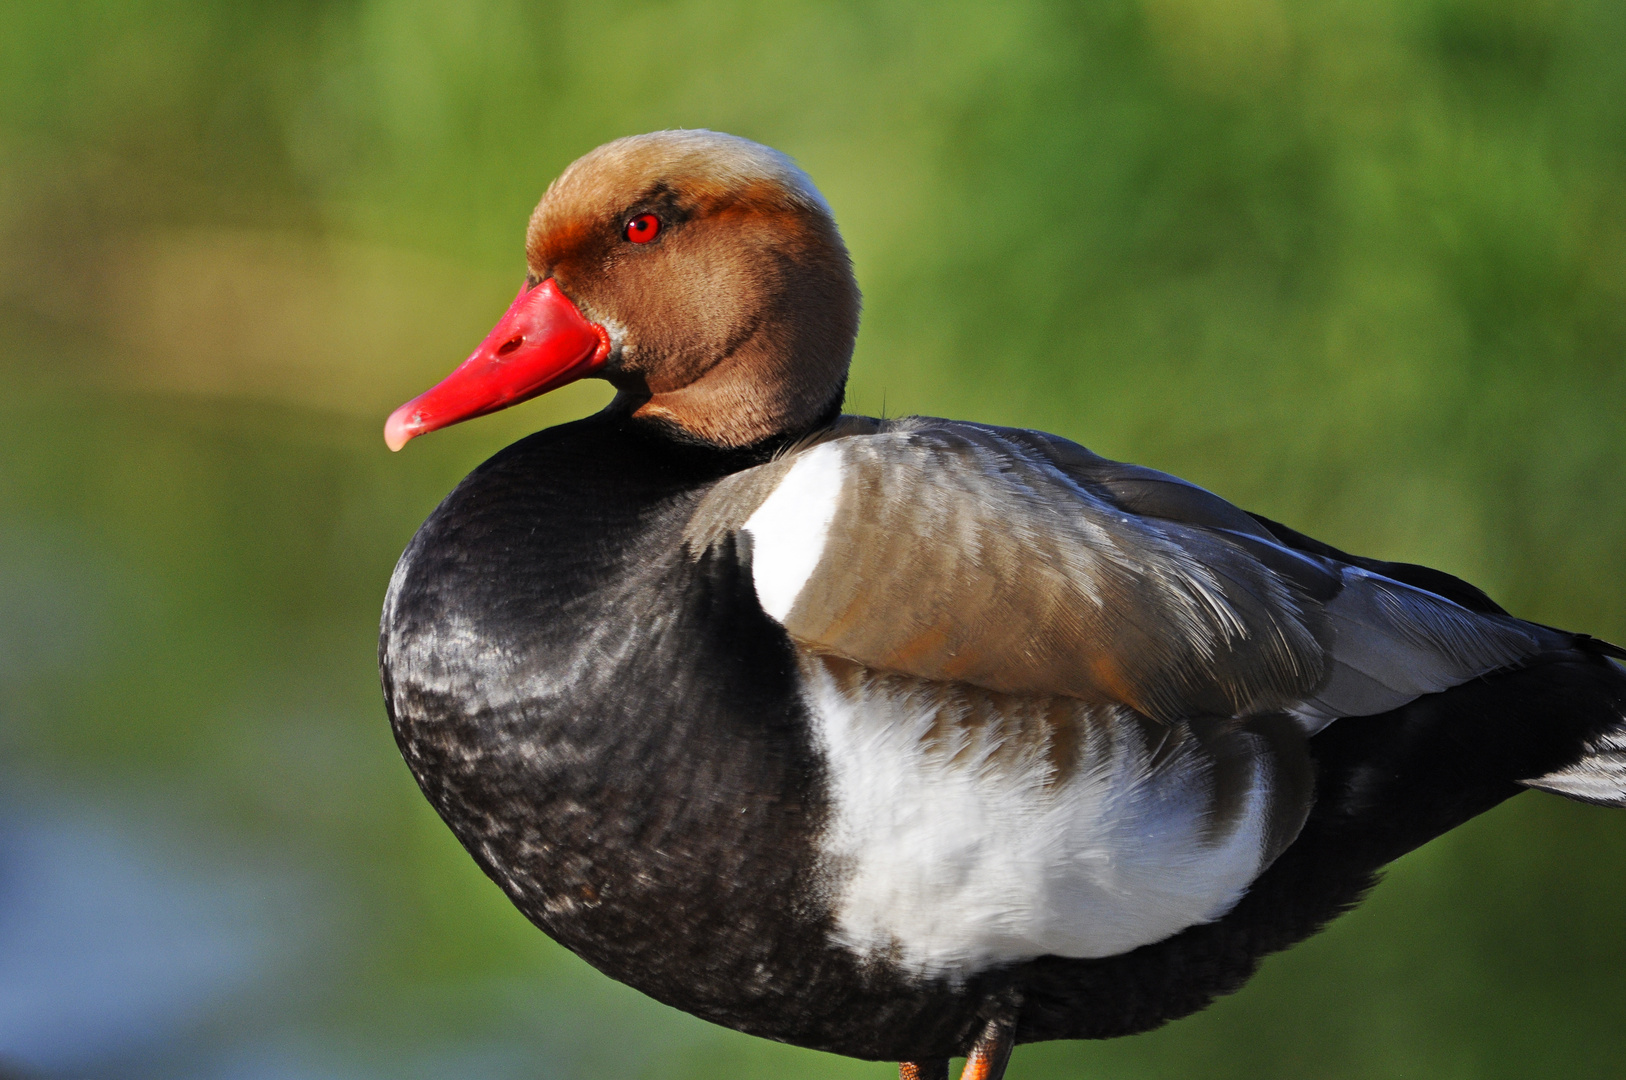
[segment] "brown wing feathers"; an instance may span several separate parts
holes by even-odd
[[[1009,693],[1057,693],[1092,702],[1120,702],[1160,720],[1278,710],[1320,682],[1322,649],[1291,586],[1221,536],[1126,514],[1041,460],[1036,462],[986,428],[944,424],[839,440],[846,480],[820,562],[784,621],[791,635],[815,648],[921,678],[960,681]]]
[[[1121,703],[1161,722],[1293,711],[1315,728],[1336,716],[1375,713],[1561,644],[1558,635],[1485,609],[1473,611],[1439,595],[1346,564],[1311,542],[1289,547],[1264,523],[1201,488],[1153,470],[1106,461],[1071,443],[1038,433],[919,418],[888,422],[846,416],[836,426],[794,447],[777,462],[730,477],[707,498],[689,526],[689,546],[701,549],[739,526],[785,479],[800,455],[816,451],[841,454],[842,487],[817,565],[782,621],[792,636],[811,650],[926,679],[962,682],[1005,693],[1057,694],[1092,703]]]

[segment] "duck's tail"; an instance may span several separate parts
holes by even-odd
[[[1606,721],[1580,743],[1574,759],[1561,767],[1534,778],[1521,781],[1525,786],[1593,804],[1619,807],[1626,806],[1626,704],[1616,701],[1613,710],[1613,723]],[[1626,650],[1602,640],[1581,635],[1576,642],[1577,649],[1598,656],[1600,661],[1621,672],[1620,664],[1611,662],[1626,659]]]

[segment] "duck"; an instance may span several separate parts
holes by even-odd
[[[1528,788],[1600,805],[1626,806],[1626,653],[1603,640],[1515,618],[1479,589],[1443,571],[1345,553],[1162,471],[1109,460],[1054,434],[940,418],[878,419],[841,412],[861,307],[853,266],[826,199],[791,158],[744,138],[697,129],[625,137],[591,150],[553,180],[528,222],[524,286],[491,333],[454,372],[387,418],[389,448],[588,377],[609,381],[616,395],[601,412],[521,438],[473,470],[426,520],[400,556],[384,600],[379,653],[384,700],[400,752],[426,797],[479,866],[533,924],[608,976],[702,1019],[768,1039],[899,1066],[901,1080],[946,1080],[951,1058],[965,1057],[963,1080],[1000,1080],[1016,1044],[1132,1035],[1180,1018],[1243,986],[1265,956],[1298,943],[1359,902],[1387,863]]]

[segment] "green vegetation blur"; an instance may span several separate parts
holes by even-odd
[[[205,0],[23,0],[0,11],[0,984],[0,1058],[21,1077],[466,1078],[889,1077],[892,1067],[795,1050],[710,1027],[613,984],[530,928],[462,852],[417,793],[388,733],[374,667],[378,608],[396,555],[439,498],[476,463],[525,432],[590,412],[609,397],[596,382],[386,452],[382,418],[468,354],[520,285],[524,221],[545,184],[576,156],[612,137],[666,127],[715,127],[794,155],[827,194],[852,249],[867,305],[847,403],[850,411],[937,414],[1050,429],[1107,454],[1167,469],[1348,550],[1436,565],[1478,583],[1519,615],[1626,640],[1626,6],[1611,0],[1037,0],[848,3]],[[1203,1014],[1133,1040],[1024,1047],[1012,1066],[1018,1078],[1610,1077],[1626,1065],[1626,815],[1527,794],[1400,862],[1367,904]],[[6,920],[25,908],[41,930],[18,947]],[[61,880],[64,903],[25,900],[38,882]],[[154,933],[149,966],[112,962]]]

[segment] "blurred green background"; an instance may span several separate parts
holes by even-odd
[[[609,395],[592,383],[386,453],[382,417],[460,360],[507,305],[523,273],[522,227],[545,183],[598,142],[664,126],[709,126],[767,142],[797,157],[834,204],[867,296],[849,409],[949,415],[1051,429],[1107,454],[1171,470],[1342,547],[1458,572],[1524,616],[1626,640],[1626,6],[1615,0],[1184,0],[826,4],[160,0],[21,2],[0,7],[0,1062],[23,1078],[886,1078],[892,1068],[794,1050],[714,1029],[608,982],[526,925],[460,850],[417,793],[390,740],[374,673],[377,610],[393,561],[423,516],[465,471],[524,432],[589,412]],[[1626,1067],[1626,816],[1529,794],[1402,861],[1366,905],[1203,1014],[1137,1039],[1019,1049],[1016,1077],[1610,1077]]]

